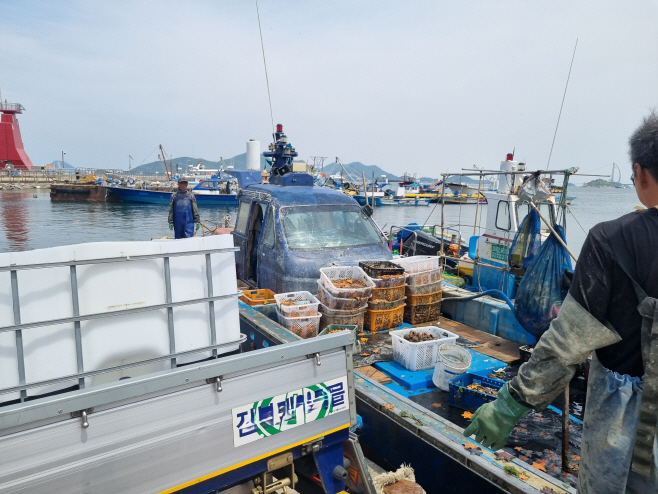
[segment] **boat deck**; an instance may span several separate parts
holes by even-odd
[[[473,439],[465,438],[460,434],[470,423],[470,413],[450,404],[450,393],[438,389],[432,382],[433,369],[410,371],[394,361],[389,330],[374,334],[360,333],[361,353],[355,357],[355,376],[358,385],[382,413],[397,415],[396,421],[405,420],[413,425],[416,433],[422,436],[431,429],[432,442],[443,451],[460,449],[461,456],[472,462],[483,462],[481,474],[488,478],[486,471],[494,466],[501,469],[513,465],[527,480],[521,480],[539,489],[547,487],[555,492],[575,492],[576,476],[561,470],[562,421],[561,412],[561,397],[546,410],[530,412],[513,431],[505,448],[506,459],[502,459],[496,452],[480,446]],[[519,345],[488,333],[442,317],[438,322],[424,325],[437,325],[460,336],[459,342],[472,354],[472,361],[468,372],[506,369],[506,381],[516,374],[520,362]],[[576,379],[571,384],[570,423],[570,463],[577,466],[579,460],[584,392],[584,379]],[[395,329],[413,327],[407,323]]]

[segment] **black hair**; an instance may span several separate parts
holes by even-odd
[[[651,109],[650,114],[643,119],[642,123],[633,133],[629,139],[629,154],[632,165],[636,163],[647,169],[658,182],[658,114],[655,109]]]

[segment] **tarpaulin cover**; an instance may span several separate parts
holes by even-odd
[[[508,263],[513,272],[517,275],[523,275],[534,259],[541,245],[541,222],[538,214],[533,208],[529,212],[523,220],[516,234],[508,254]]]
[[[562,278],[565,270],[572,271],[571,260],[566,250],[555,237],[552,233],[548,239],[544,241],[533,261],[529,265],[519,285],[515,299],[516,317],[521,326],[534,336],[538,338],[548,329],[551,321],[556,318],[567,292],[562,286]],[[563,229],[558,225],[554,225],[555,231],[565,240]]]

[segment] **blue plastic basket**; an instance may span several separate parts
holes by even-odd
[[[490,370],[475,372],[468,372],[449,381],[449,389],[450,393],[449,404],[462,409],[470,411],[474,411],[482,405],[488,402],[494,401],[497,397],[465,387],[474,383],[487,387],[499,389],[505,384],[505,381],[488,377],[488,374],[493,371]]]

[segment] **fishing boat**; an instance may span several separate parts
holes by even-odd
[[[198,204],[203,205],[226,205],[228,206],[237,205],[237,193],[235,181],[230,178],[220,178],[216,175],[210,178],[204,179],[191,189],[195,196]],[[155,204],[169,204],[171,196],[175,189],[167,191],[143,189],[134,187],[114,186],[108,186],[107,191],[126,202],[137,202]]]
[[[542,413],[532,412],[513,435],[504,451],[494,452],[461,435],[474,408],[465,405],[455,406],[456,395],[437,388],[433,380],[433,369],[410,370],[395,361],[391,334],[387,331],[360,335],[363,352],[355,356],[355,395],[357,410],[364,422],[359,437],[368,454],[394,465],[406,461],[414,466],[417,481],[430,493],[471,491],[482,492],[535,493],[542,490],[563,494],[574,493],[576,477],[557,468],[564,411],[571,433],[569,459],[577,462],[582,413],[583,378],[572,383],[571,395],[577,397],[567,409],[557,402]],[[420,232],[412,234],[414,246],[404,250],[409,262],[426,262],[422,249],[434,249],[433,263],[440,259],[453,267],[462,285],[443,281],[441,315],[432,319],[431,324],[455,335],[471,357],[471,371],[482,379],[510,378],[521,363],[521,349],[537,340],[515,321],[512,301],[519,283],[507,264],[509,246],[529,206],[515,195],[522,176],[510,170],[515,164],[506,160],[500,173],[503,179],[497,191],[483,192],[488,202],[487,225],[466,241],[442,224],[432,237],[435,243],[426,244]],[[292,231],[285,223],[287,204],[281,202],[281,197],[292,197],[294,187],[305,188],[300,177],[277,177],[279,187],[257,185],[242,187],[235,239],[239,277],[255,288],[276,290],[311,288],[321,265],[330,263],[327,254],[333,253],[333,264],[353,265],[361,253],[356,246],[328,245],[324,233],[311,222],[295,222],[294,239],[303,239],[303,246],[286,241]],[[294,194],[294,207],[308,212],[329,210],[330,196],[338,191],[323,191],[321,196],[312,188],[305,194]],[[270,325],[277,324],[276,310],[267,305],[242,309],[246,312],[266,316]],[[550,197],[537,206],[542,215],[556,221],[555,197]],[[377,248],[374,241],[369,259],[391,259],[390,249]],[[468,268],[471,273],[468,286],[463,282]],[[411,324],[405,323],[394,330],[412,328]],[[444,250],[455,254],[436,258]],[[272,242],[273,238],[278,253],[271,252]],[[380,241],[388,244],[391,240],[383,235]],[[261,224],[261,217],[273,225]]]

